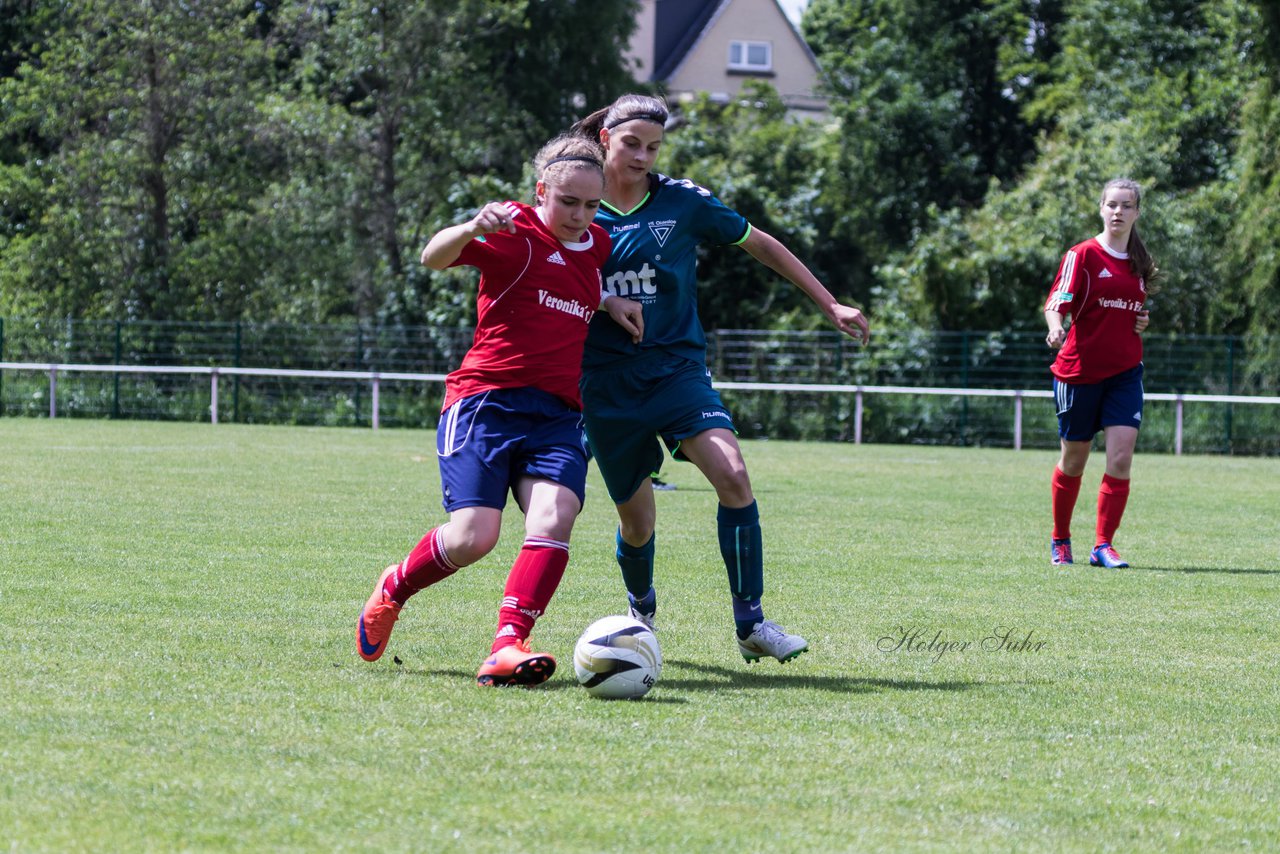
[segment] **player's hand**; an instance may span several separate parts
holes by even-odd
[[[831,322],[842,332],[866,345],[869,340],[869,322],[865,315],[858,309],[842,305],[836,305],[831,317]]]
[[[1068,333],[1064,327],[1058,327],[1050,329],[1046,337],[1046,342],[1049,347],[1053,349],[1060,349],[1065,342]]]
[[[484,206],[472,221],[472,225],[478,234],[487,234],[505,231],[512,234],[516,233],[516,227],[514,223],[514,211],[503,202],[490,202]]]
[[[630,335],[633,343],[639,344],[643,337],[644,328],[643,307],[639,302],[615,296],[609,296],[604,300],[603,307],[610,317]]]
[[[1150,311],[1144,310],[1137,313],[1134,328],[1135,333],[1139,334],[1143,333],[1149,324],[1150,318]]]

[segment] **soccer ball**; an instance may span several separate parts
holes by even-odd
[[[662,657],[656,636],[645,624],[627,616],[609,616],[592,623],[577,641],[574,653],[574,665],[577,679],[592,696],[610,699],[635,699],[644,696],[653,686],[661,675]]]

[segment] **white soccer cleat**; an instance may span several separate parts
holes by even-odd
[[[637,609],[633,604],[629,604],[629,617],[642,623],[652,632],[657,633],[657,629],[655,623],[656,612],[645,613]]]
[[[771,656],[784,663],[809,650],[809,644],[803,637],[786,633],[778,624],[766,620],[755,625],[752,633],[746,639],[738,639],[739,649],[746,662],[754,662],[766,656]]]

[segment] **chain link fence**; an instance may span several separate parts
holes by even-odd
[[[471,342],[471,329],[265,323],[183,323],[0,319],[0,361],[83,364],[174,365],[286,369],[445,373],[457,366]],[[717,381],[947,388],[1048,390],[1050,354],[1040,333],[908,332],[879,334],[866,349],[839,333],[721,330],[708,334],[708,363]],[[869,394],[864,401],[862,441],[1008,447],[1013,445],[1012,403],[1006,398]],[[373,417],[368,384],[361,381],[239,376],[226,378],[219,402],[219,421],[367,427]],[[121,373],[71,373],[59,380],[57,407],[60,416],[207,421],[211,402],[207,377]],[[1227,336],[1151,335],[1146,336],[1146,391],[1191,394],[1275,394],[1277,390],[1245,388],[1240,378],[1247,356],[1241,339]],[[723,391],[744,438],[853,441],[854,401],[850,393]],[[1196,403],[1185,410],[1183,451],[1193,453],[1280,455],[1280,406]],[[379,413],[381,426],[434,427],[443,391],[439,383],[387,382],[381,385]],[[0,371],[0,416],[35,416],[49,413],[49,379],[30,372]],[[1056,421],[1050,399],[1027,399],[1022,438],[1023,447],[1057,447]],[[1173,403],[1148,401],[1141,443],[1145,451],[1172,451],[1174,442]]]

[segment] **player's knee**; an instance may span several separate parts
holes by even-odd
[[[1109,455],[1107,463],[1107,472],[1110,476],[1125,479],[1130,477],[1133,455],[1131,451]]]
[[[549,511],[542,513],[535,517],[531,516],[526,519],[526,534],[531,536],[546,537],[563,542],[568,542],[576,517],[577,513]]]
[[[446,548],[453,562],[460,566],[470,565],[480,560],[496,547],[500,533],[500,526],[451,524],[446,542]]]
[[[721,504],[734,507],[745,506],[754,500],[749,477],[745,468],[724,471],[718,475],[713,483]]]

